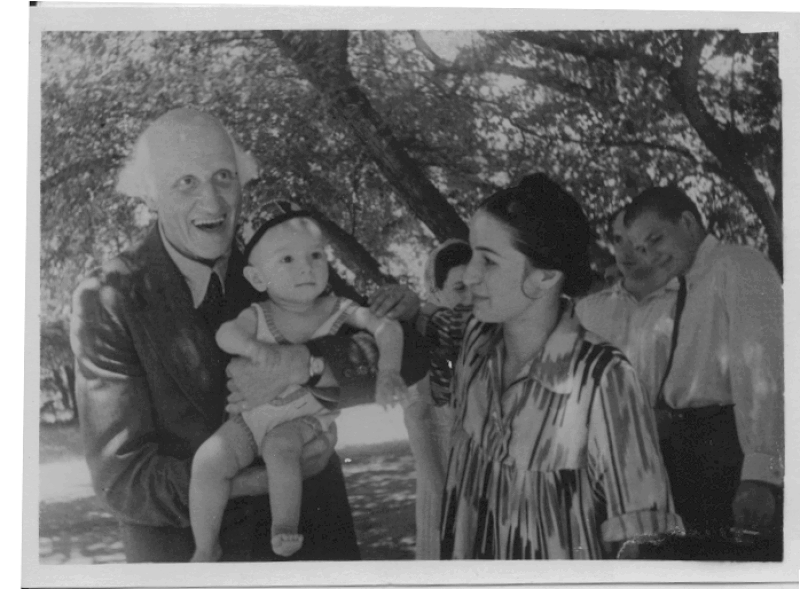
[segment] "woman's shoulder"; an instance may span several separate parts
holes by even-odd
[[[595,332],[588,329],[581,323],[580,328],[580,336],[588,345],[597,346],[602,346],[600,347],[608,346],[615,347],[609,341],[601,336]]]
[[[592,374],[599,377],[609,370],[614,370],[620,368],[626,369],[631,366],[625,354],[617,347],[599,335],[581,326],[579,332],[579,344],[577,348],[578,352],[575,365],[576,370],[583,368],[591,370]]]

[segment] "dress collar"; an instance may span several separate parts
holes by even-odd
[[[585,330],[580,324],[575,312],[574,303],[568,299],[563,299],[561,315],[555,328],[538,354],[528,362],[528,378],[536,381],[549,390],[558,394],[570,394],[572,387],[571,377],[575,348],[583,338]]]
[[[188,258],[177,251],[165,237],[159,223],[159,234],[166,251],[177,267],[189,287],[195,308],[199,307],[205,297],[212,270],[208,265]],[[225,279],[230,253],[216,262],[213,267],[213,272],[217,273],[224,290],[225,286]]]

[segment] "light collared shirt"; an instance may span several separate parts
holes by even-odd
[[[681,520],[674,512],[667,476],[658,447],[653,412],[648,410],[633,368],[619,351],[581,327],[568,303],[552,335],[510,384],[502,382],[505,353],[502,325],[481,323],[473,318],[469,323],[454,374],[452,404],[456,414],[444,494],[442,542],[442,558],[549,559],[583,559],[604,557],[604,542],[614,542],[647,534],[682,530]]]
[[[679,336],[672,367],[664,389],[665,400],[673,408],[687,408],[733,404],[739,440],[744,454],[741,478],[759,480],[782,485],[784,466],[784,419],[783,404],[784,382],[783,293],[779,276],[770,262],[758,251],[748,247],[721,243],[712,236],[706,236],[687,275],[687,299],[680,323]]]
[[[163,234],[163,230],[159,223],[159,231],[161,239],[169,256],[176,265],[184,278],[189,288],[195,309],[199,307],[205,296],[212,271],[218,274],[224,292],[226,275],[229,258],[229,254],[217,261],[212,268],[205,264],[188,258],[176,250]]]
[[[634,367],[642,385],[642,390],[649,400],[650,406],[654,407],[665,372],[670,351],[676,300],[679,283],[676,277],[665,285],[639,300],[625,289],[621,280],[608,288],[578,300],[576,304],[576,313],[584,327],[622,350]]]

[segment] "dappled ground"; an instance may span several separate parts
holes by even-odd
[[[381,446],[361,448],[356,452],[342,451],[343,469],[361,552],[364,559],[413,559],[415,539],[415,491],[416,483],[413,460],[407,442]]]
[[[119,529],[116,520],[104,511],[95,496],[70,501],[51,503],[40,502],[39,552],[41,564],[59,564],[66,563],[79,564],[124,562],[123,548],[119,536]]]
[[[80,457],[80,442],[74,429],[44,427],[40,440],[40,461],[41,465],[39,545],[40,563],[45,564],[82,564],[124,562],[123,549],[116,521],[102,507],[90,489],[85,464]],[[406,440],[392,440],[358,446],[351,445],[339,450],[361,551],[363,559],[414,559],[415,476],[413,459]],[[368,410],[353,414],[360,421],[372,421]],[[376,437],[363,435],[365,440]]]

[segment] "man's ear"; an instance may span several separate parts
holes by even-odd
[[[695,216],[690,211],[684,211],[679,219],[679,223],[694,238],[701,239],[704,234],[704,229]]]
[[[157,213],[159,208],[158,205],[159,203],[157,198],[153,196],[149,193],[148,193],[141,197],[144,202],[150,211]]]
[[[258,268],[249,265],[244,268],[243,273],[247,281],[259,292],[265,292],[268,283]]]

